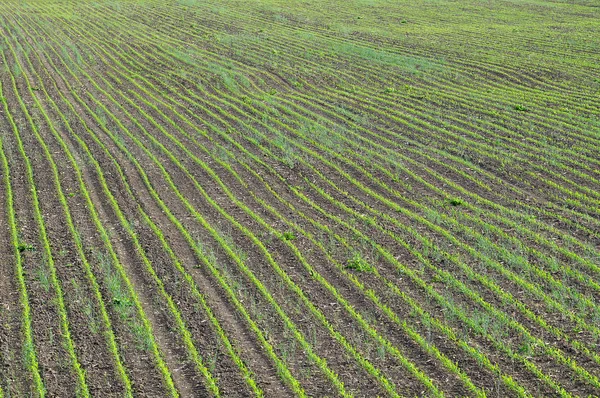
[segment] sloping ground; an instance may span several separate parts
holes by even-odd
[[[0,0],[0,199],[2,203],[0,227],[0,396],[174,396],[503,396],[600,396],[600,8],[592,1],[309,1],[18,1]]]

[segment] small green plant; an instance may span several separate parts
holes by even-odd
[[[35,248],[30,244],[24,243],[20,243],[19,245],[18,243],[17,249],[20,253],[26,251],[35,251]]]
[[[296,235],[291,231],[287,231],[283,233],[283,239],[287,241],[294,240],[296,239]]]
[[[523,112],[527,112],[528,110],[529,109],[525,107],[525,106],[521,104],[518,104],[514,106],[514,108],[515,110]]]
[[[459,198],[451,198],[449,201],[449,203],[453,206],[459,206],[464,204],[464,202]]]
[[[13,75],[17,77],[21,75],[22,71],[19,65],[18,64],[14,64],[12,68]]]
[[[529,341],[525,341],[521,343],[521,344],[518,348],[518,353],[527,357],[532,357],[535,353],[535,344]]]
[[[36,277],[44,291],[49,292],[50,288],[50,278],[46,269],[42,267],[39,267],[36,271]]]
[[[129,299],[116,297],[114,298],[113,299],[113,304],[118,307],[130,307],[134,305],[128,300]]]
[[[373,272],[373,268],[359,252],[355,252],[344,268],[349,269],[359,272]]]

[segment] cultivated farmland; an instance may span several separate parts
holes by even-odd
[[[0,0],[0,397],[202,397],[206,396],[423,397],[600,396],[600,8],[596,0],[245,0]]]

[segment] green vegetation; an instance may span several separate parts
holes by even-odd
[[[350,260],[348,260],[346,267],[348,269],[354,270],[358,272],[372,272],[373,270],[372,266],[367,262],[359,252],[355,252]]]
[[[0,255],[7,258],[1,274],[4,325],[0,335],[21,357],[0,352],[0,396],[234,396],[596,396],[600,392],[600,133],[600,36],[600,9],[589,1],[561,2],[331,0],[321,1],[73,0],[0,0],[0,172],[1,176]]]

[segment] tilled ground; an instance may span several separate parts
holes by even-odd
[[[515,6],[513,24],[527,30],[519,43],[499,23],[510,8],[499,3],[458,5],[360,3],[278,7],[272,2],[71,2],[66,6],[53,2],[0,0],[2,68],[0,75],[2,153],[7,162],[1,174],[0,287],[0,386],[5,396],[275,396],[594,396],[600,393],[599,319],[600,163],[593,78],[600,76],[597,50],[579,36],[595,23],[596,10],[583,4],[545,12],[563,18],[570,49],[554,44],[555,25],[527,25],[533,16],[555,23],[534,5]],[[496,38],[473,30],[488,14]],[[26,333],[31,334],[33,349],[27,350]]]

